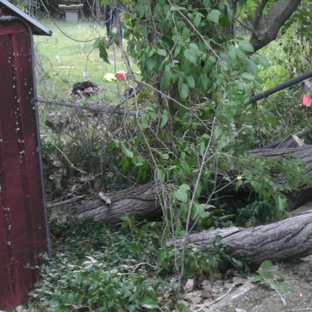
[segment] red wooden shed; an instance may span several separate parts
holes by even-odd
[[[36,96],[34,62],[33,35],[51,35],[50,31],[42,25],[6,0],[0,0],[0,310],[8,310],[27,301],[27,293],[38,279],[38,271],[24,267],[28,264],[35,265],[42,263],[41,253],[49,253],[49,241],[43,180],[38,125],[37,107],[32,101]]]

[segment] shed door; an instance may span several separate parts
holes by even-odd
[[[37,132],[36,112],[31,102],[34,97],[34,91],[32,65],[32,57],[30,37],[26,27],[18,21],[0,24],[0,309],[9,309],[26,300],[28,292],[38,277],[38,271],[25,268],[27,264],[35,265],[40,263],[39,253],[48,252],[48,242],[44,199],[42,183],[41,164]]]

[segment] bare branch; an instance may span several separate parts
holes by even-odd
[[[252,21],[254,31],[257,31],[259,27],[260,21],[262,17],[263,13],[263,11],[265,7],[268,2],[268,0],[263,0],[258,6],[255,15],[254,19],[253,17],[253,23]]]
[[[119,105],[114,107],[100,107],[84,106],[80,104],[62,101],[57,101],[40,98],[39,98],[31,100],[34,102],[44,103],[48,104],[52,104],[69,107],[79,109],[87,110],[96,112],[100,112],[110,114],[121,114],[130,115],[134,116],[141,115],[141,113],[136,111],[131,111],[119,109],[118,108]]]
[[[70,199],[63,201],[51,204],[47,204],[47,208],[53,208],[62,206],[73,203],[82,199],[83,197],[84,199],[84,195],[79,195],[81,196],[76,196]]]

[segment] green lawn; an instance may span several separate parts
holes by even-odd
[[[44,20],[40,22],[53,32],[52,37],[40,36],[35,36],[34,41],[36,54],[36,66],[37,88],[39,96],[48,97],[61,97],[71,88],[74,83],[83,81],[84,73],[87,73],[88,79],[103,88],[113,92],[123,92],[124,87],[124,83],[116,82],[108,82],[102,79],[106,73],[115,73],[120,70],[127,71],[126,67],[122,58],[120,49],[114,44],[109,47],[109,56],[110,64],[105,63],[99,56],[99,50],[94,47],[94,43],[97,38],[106,36],[106,29],[98,24],[89,22],[67,22],[58,20],[54,22],[50,20]],[[124,46],[126,44],[124,39]]]

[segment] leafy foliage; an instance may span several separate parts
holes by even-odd
[[[227,1],[186,1],[182,3],[175,1],[139,1],[131,6],[131,14],[125,20],[126,27],[127,53],[136,60],[142,75],[144,97],[135,98],[136,107],[142,107],[142,115],[136,120],[139,131],[134,134],[136,145],[131,140],[126,147],[124,141],[121,145],[121,149],[127,159],[127,166],[138,168],[144,164],[149,166],[154,175],[165,184],[169,182],[161,200],[168,206],[166,219],[169,228],[174,228],[177,235],[183,235],[198,225],[212,226],[212,217],[230,219],[232,215],[221,210],[216,214],[215,203],[220,204],[216,183],[222,175],[228,185],[234,184],[237,190],[246,185],[251,185],[251,194],[255,194],[236,214],[240,220],[250,218],[259,223],[281,218],[285,213],[286,201],[285,194],[297,185],[282,186],[274,184],[271,180],[272,172],[283,175],[290,173],[299,181],[304,181],[303,172],[294,160],[287,157],[278,161],[248,157],[248,150],[265,144],[274,138],[281,128],[282,122],[274,104],[265,106],[249,104],[249,99],[254,92],[261,91],[265,71],[270,72],[269,62],[264,55],[253,54],[253,48],[244,37],[234,37],[230,30],[234,14]],[[210,194],[203,202],[202,194]],[[225,226],[227,222],[217,222],[219,226]],[[141,161],[134,162],[137,156]],[[252,4],[247,1],[247,6]]]
[[[189,248],[185,259],[181,258],[182,253],[170,247],[161,247],[162,231],[162,224],[156,223],[149,223],[141,226],[132,218],[125,218],[121,228],[116,229],[103,224],[90,221],[78,221],[70,218],[64,223],[58,223],[55,219],[50,222],[50,228],[53,247],[53,260],[50,264],[46,263],[39,267],[41,279],[34,290],[29,294],[32,299],[29,304],[38,311],[76,311],[80,309],[87,309],[91,311],[157,311],[161,310],[168,312],[175,308],[179,311],[188,311],[182,303],[177,303],[177,284],[172,277],[172,273],[185,261],[185,277],[192,277],[199,273],[206,275],[212,275],[224,266],[224,262],[241,269],[248,269],[242,263],[226,255],[226,246],[222,245],[218,236],[213,249],[209,254],[202,253],[195,249]]]
[[[89,221],[79,222],[70,219],[67,223],[61,224],[51,223],[51,233],[54,240],[53,246],[55,257],[50,265],[42,265],[40,272],[42,277],[41,283],[30,295],[36,299],[34,305],[38,308],[45,306],[50,311],[73,311],[83,307],[95,311],[142,311],[146,309],[154,311],[159,309],[158,297],[166,291],[170,291],[170,285],[162,279],[150,278],[158,268],[157,255],[158,234],[154,231],[147,231],[146,227],[137,231],[133,229],[133,237],[129,230],[115,230],[101,224],[95,224]]]

